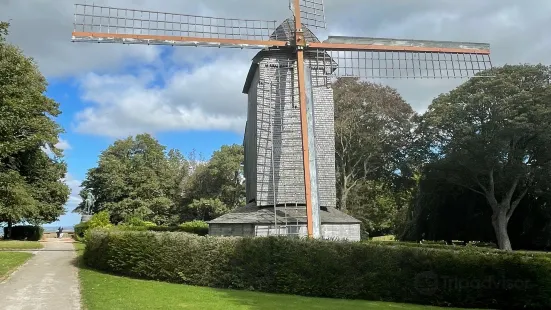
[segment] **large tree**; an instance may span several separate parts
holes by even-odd
[[[85,199],[90,190],[96,198],[93,213],[104,210],[110,211],[112,222],[119,222],[131,217],[139,217],[160,224],[172,223],[175,204],[179,198],[183,181],[189,172],[189,167],[181,154],[173,149],[166,154],[165,149],[158,141],[148,134],[143,134],[121,140],[117,140],[100,155],[98,166],[89,170],[85,179],[82,184],[81,197]],[[82,212],[84,205],[84,200],[74,211]]]
[[[551,152],[551,84],[551,68],[541,65],[507,65],[490,71],[492,78],[475,77],[450,92],[436,98],[421,119],[419,128],[425,148],[431,162],[428,168],[439,172],[439,177],[449,182],[468,189],[483,196],[492,210],[492,224],[499,247],[505,250],[512,250],[507,228],[509,221],[522,200],[530,190],[537,191],[550,176]]]
[[[184,200],[183,204],[185,207],[183,213],[184,218],[195,217],[197,213],[197,206],[207,206],[220,211],[208,213],[214,216],[220,215],[221,210],[230,210],[236,207],[244,204],[245,196],[245,188],[242,176],[242,165],[244,158],[244,150],[242,146],[234,144],[235,145],[224,145],[218,150],[214,152],[210,160],[204,164],[197,165],[193,173],[187,181],[185,185]],[[201,202],[200,199],[206,200]]]
[[[69,189],[63,182],[67,167],[62,160],[62,152],[54,146],[58,143],[58,137],[62,130],[54,119],[60,112],[58,103],[44,95],[48,84],[32,59],[24,56],[23,52],[15,46],[5,41],[9,24],[0,21],[0,215],[0,222],[7,222],[9,227],[14,223],[26,221],[38,224],[54,221],[65,212],[63,206],[68,199]],[[45,153],[44,148],[51,151],[50,157]]]
[[[412,118],[415,114],[410,105],[405,102],[396,90],[390,87],[363,81],[356,78],[341,78],[334,83],[335,115],[336,168],[337,176],[337,193],[340,210],[346,211],[349,207],[349,200],[356,187],[367,181],[383,179],[389,181],[397,174],[409,174],[404,164],[407,158],[407,149],[411,139]]]
[[[105,210],[110,212],[112,222],[120,222],[135,217],[161,224],[175,224],[182,221],[197,219],[209,219],[224,213],[242,203],[244,199],[244,188],[241,176],[241,164],[243,160],[243,149],[240,145],[223,146],[215,152],[209,161],[200,161],[193,152],[186,158],[177,150],[166,151],[164,146],[147,133],[116,141],[101,154],[97,166],[89,170],[82,186],[81,196],[84,200],[90,190],[96,198],[93,214]],[[84,201],[73,211],[82,212],[84,208]]]

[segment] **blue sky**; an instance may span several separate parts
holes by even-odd
[[[68,183],[73,189],[72,197],[78,194],[76,186],[84,179],[88,169],[96,165],[99,154],[117,139],[116,137],[97,135],[92,132],[82,132],[77,129],[78,125],[76,120],[78,115],[88,103],[82,99],[82,86],[78,79],[72,78],[50,78],[46,95],[59,103],[62,113],[56,120],[66,130],[60,137],[63,142],[60,146],[65,148],[64,153],[70,176]],[[241,144],[243,138],[241,133],[235,131],[219,130],[177,130],[158,132],[144,128],[143,132],[150,132],[168,149],[179,149],[184,155],[194,151],[208,159],[212,153],[225,144]],[[60,220],[48,225],[59,226],[69,226],[80,222],[80,215],[70,212],[75,205],[74,200],[67,205],[67,214],[61,216]],[[180,66],[172,64],[171,58],[173,50],[169,48],[163,48],[159,60],[166,64],[171,64],[171,70],[181,70],[188,71],[192,70],[194,66]],[[130,65],[120,68],[118,74],[138,74],[139,71],[149,67],[145,65]],[[164,88],[165,81],[158,77],[146,85],[151,89]],[[242,93],[242,104],[246,104],[246,95]],[[196,62],[196,67],[202,64]]]
[[[11,20],[9,41],[19,46],[26,55],[33,57],[50,84],[47,94],[60,103],[63,114],[57,119],[66,131],[61,137],[69,170],[66,181],[73,190],[67,208],[71,211],[78,202],[78,187],[88,169],[95,166],[98,154],[116,139],[145,132],[154,134],[165,147],[179,149],[185,154],[194,149],[208,157],[223,144],[241,143],[246,115],[246,96],[241,92],[254,50],[183,47],[175,48],[139,45],[71,43],[71,33],[74,28],[74,4],[87,2],[78,0],[16,0],[1,1],[0,20]],[[401,0],[324,0],[328,29],[314,31],[322,40],[328,35],[362,36],[491,43],[493,65],[543,62],[551,64],[551,37],[548,33],[551,23],[551,0],[520,1],[516,0],[425,0],[421,1]],[[188,14],[283,21],[291,15],[286,1],[216,0],[94,0],[95,5]],[[418,112],[424,111],[434,97],[453,88],[461,82],[457,80],[408,80],[380,81],[396,88]],[[52,225],[70,225],[79,222],[79,215],[69,213]]]

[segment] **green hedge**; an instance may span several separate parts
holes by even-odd
[[[208,225],[206,222],[202,221],[195,220],[195,221],[186,222],[178,226],[127,226],[117,225],[116,228],[120,230],[135,231],[144,231],[169,232],[185,232],[194,234],[204,236],[208,234]]]
[[[181,230],[185,232],[196,234],[202,236],[204,236],[208,234],[208,230],[209,228],[208,223],[198,220],[193,220],[195,221],[186,222],[180,225]]]
[[[122,275],[194,285],[324,297],[392,301],[446,306],[511,309],[547,309],[551,307],[551,260],[548,256],[538,255],[531,256],[498,251],[448,250],[429,248],[381,245],[377,244],[338,242],[271,237],[261,238],[238,238],[204,237],[183,233],[166,233],[123,231],[92,230],[83,257],[86,264],[91,267]]]
[[[13,226],[11,229],[11,235],[8,232],[8,227],[4,227],[4,235],[5,239],[9,234],[10,235],[10,239],[15,240],[20,240],[37,241],[41,240],[44,232],[43,228],[39,226],[23,225],[19,226]]]

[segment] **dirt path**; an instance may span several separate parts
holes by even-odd
[[[76,256],[72,243],[60,241],[56,239],[47,239],[42,250],[37,250],[32,258],[9,277],[0,284],[0,308],[4,310],[55,310],[63,309],[80,310],[80,295],[78,277],[78,269],[72,264]]]

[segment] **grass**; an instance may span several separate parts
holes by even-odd
[[[10,274],[14,270],[19,266],[26,262],[32,255],[31,253],[15,252],[0,252],[0,280],[2,280]]]
[[[311,309],[361,310],[390,309],[416,310],[427,309],[443,309],[441,308],[416,305],[369,301],[314,298],[290,295],[272,294],[244,291],[216,289],[153,281],[135,279],[111,275],[92,270],[81,266],[79,273],[83,306],[88,310],[105,309],[121,310],[126,309],[191,309],[234,310],[273,310],[285,308],[290,310]],[[75,242],[75,247],[81,255],[84,248],[83,244]]]
[[[26,241],[6,240],[1,240],[0,243],[0,250],[24,250],[37,249],[41,249],[43,246],[40,242],[36,241]]]

